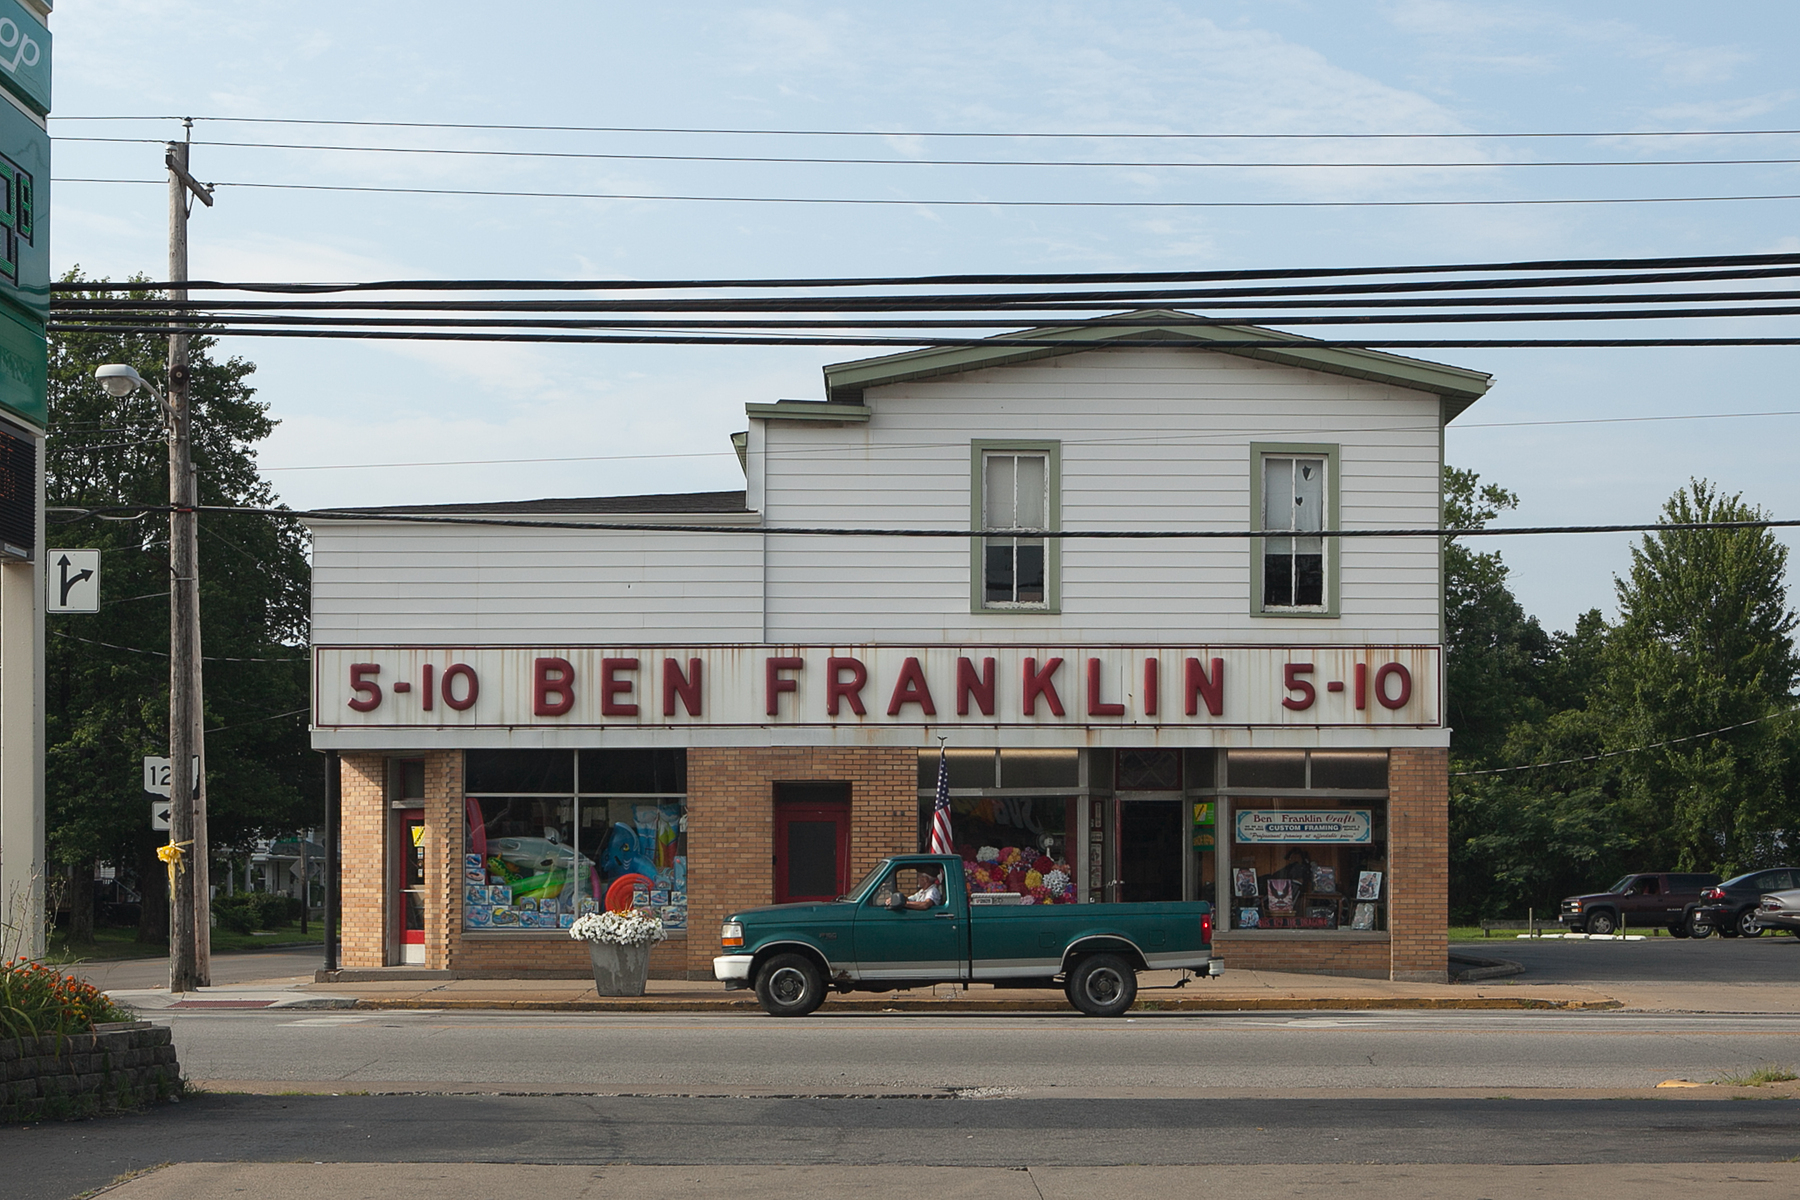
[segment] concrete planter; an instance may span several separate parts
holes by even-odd
[[[629,946],[598,942],[588,942],[596,990],[599,996],[640,996],[644,994],[648,971],[650,945]]]
[[[0,1040],[0,1122],[80,1118],[104,1112],[136,1109],[180,1094],[180,1068],[168,1029],[145,1022],[122,1022],[97,1027],[93,1033]]]

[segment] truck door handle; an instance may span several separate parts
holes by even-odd
[[[941,913],[935,915],[937,920],[956,920],[956,913]]]

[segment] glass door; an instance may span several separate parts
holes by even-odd
[[[407,809],[396,812],[398,843],[395,914],[397,921],[396,940],[402,965],[423,965],[425,961],[425,861],[423,809]]]

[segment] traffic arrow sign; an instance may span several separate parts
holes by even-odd
[[[153,831],[167,831],[171,829],[171,803],[167,800],[152,800],[151,807],[151,827]]]
[[[48,568],[45,572],[46,613],[95,613],[99,611],[99,583],[101,554],[99,550],[52,550],[47,553]]]

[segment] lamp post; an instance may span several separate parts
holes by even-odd
[[[186,365],[170,365],[171,388],[164,394],[128,364],[107,364],[96,369],[96,377],[111,397],[124,398],[140,387],[158,398],[167,430],[170,459],[170,675],[168,741],[170,764],[170,843],[183,851],[172,872],[170,955],[170,992],[183,993],[210,984],[210,933],[209,856],[202,772],[190,766],[198,758],[203,769],[203,728],[200,721],[200,646],[198,616],[196,501],[189,440],[190,428]]]

